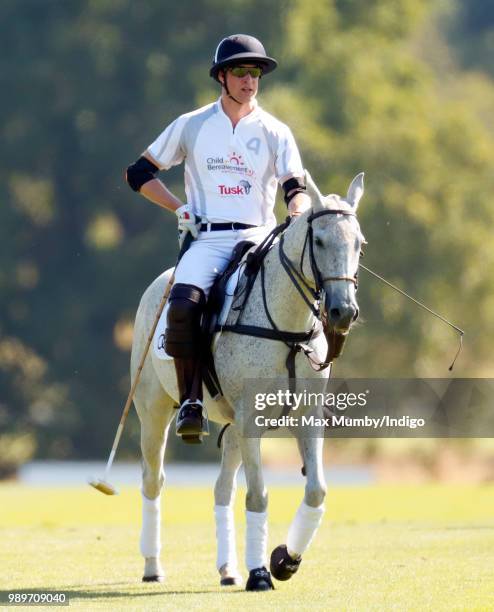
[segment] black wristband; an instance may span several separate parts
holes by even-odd
[[[292,191],[289,195],[284,195],[284,200],[287,206],[288,206],[293,197],[299,193],[305,193],[306,191],[306,187],[298,187]]]
[[[292,177],[283,183],[282,187],[285,193],[284,198],[285,203],[288,205],[293,196],[298,193],[302,193],[306,191],[306,187],[302,179],[297,177]]]

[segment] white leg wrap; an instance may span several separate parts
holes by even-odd
[[[160,529],[160,496],[154,499],[148,499],[142,492],[142,526],[140,542],[140,551],[144,558],[153,557],[159,557],[161,548]]]
[[[267,512],[253,512],[246,510],[246,547],[245,556],[246,566],[249,571],[263,566],[267,566],[267,539],[268,535],[267,518]]]
[[[301,556],[306,550],[312,541],[315,534],[321,522],[325,509],[324,504],[318,507],[313,507],[309,506],[303,501],[299,507],[295,516],[289,528],[287,540],[287,548],[289,553]]]
[[[232,506],[225,506],[215,505],[214,509],[216,525],[217,551],[217,559],[216,566],[219,571],[226,563],[231,573],[238,573],[238,561],[237,557],[235,531],[233,510]]]

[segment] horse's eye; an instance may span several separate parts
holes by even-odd
[[[315,239],[314,241],[316,246],[321,247],[323,246],[323,242],[320,237],[315,237]]]

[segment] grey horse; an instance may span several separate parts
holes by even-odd
[[[245,437],[237,425],[254,409],[244,400],[244,379],[286,378],[287,346],[282,342],[223,331],[215,343],[215,362],[224,395],[213,401],[205,389],[205,405],[210,420],[223,424],[231,423],[223,435],[221,468],[215,487],[215,513],[218,551],[217,565],[222,585],[240,584],[233,520],[233,507],[238,469],[243,462],[247,486],[246,505],[246,564],[250,574],[247,590],[266,590],[273,587],[266,569],[267,557],[267,493],[264,485],[259,438]],[[351,183],[345,198],[335,195],[322,196],[307,172],[307,188],[313,206],[292,222],[284,233],[283,242],[285,254],[298,269],[309,287],[316,286],[314,263],[321,283],[322,301],[331,330],[346,335],[358,314],[355,279],[363,237],[356,216],[357,207],[363,192],[363,172],[356,176]],[[164,573],[160,560],[160,495],[165,479],[163,461],[168,432],[175,413],[174,408],[178,395],[173,362],[160,360],[151,350],[145,362],[134,400],[141,425],[143,522],[141,533],[141,552],[145,559],[143,581],[163,581]],[[308,547],[322,519],[326,489],[322,460],[323,438],[304,438],[297,440],[306,475],[305,494],[287,535],[287,544],[277,547],[271,557],[271,567],[279,563],[278,579],[288,579],[298,568],[302,555]],[[281,266],[279,249],[275,246],[266,255],[264,277],[265,295],[271,318],[280,330],[309,331],[315,322],[314,314]],[[168,270],[156,279],[143,294],[136,317],[131,360],[131,375],[134,379],[160,300],[173,270]],[[242,323],[263,327],[270,327],[264,308],[260,275],[258,274],[243,313]],[[313,368],[304,354],[298,354],[295,361],[297,378],[324,379],[330,376],[330,367],[320,371]],[[326,335],[322,334],[311,342],[312,354],[322,363],[327,353]],[[304,249],[310,225],[312,249]],[[228,315],[227,324],[233,323],[237,315],[233,311]]]

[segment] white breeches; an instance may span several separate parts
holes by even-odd
[[[244,240],[249,240],[259,244],[273,227],[259,227],[240,230],[235,230],[200,232],[198,238],[192,242],[190,247],[182,258],[175,272],[175,283],[191,284],[202,289],[207,295],[217,275],[224,271],[231,257],[232,252],[237,243]]]

